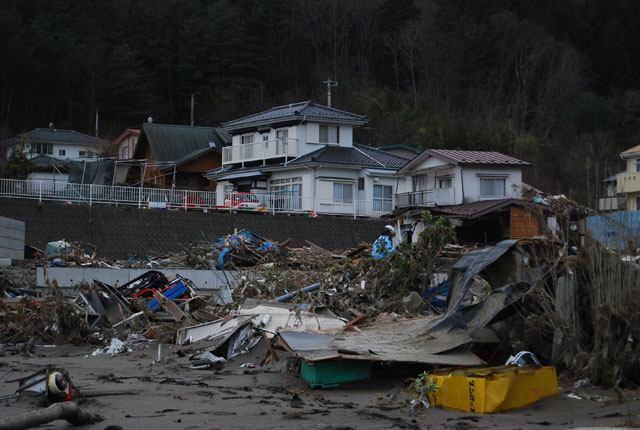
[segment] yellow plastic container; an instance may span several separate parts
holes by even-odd
[[[428,374],[428,382],[439,387],[427,394],[431,405],[448,409],[480,413],[495,413],[528,405],[544,397],[551,396],[558,394],[558,386],[555,367],[551,366],[495,366],[489,367],[468,368],[457,370],[446,369]]]

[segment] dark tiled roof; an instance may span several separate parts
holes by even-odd
[[[390,169],[397,170],[407,163],[408,159],[378,149],[357,144],[355,144],[351,147],[325,146],[313,152],[300,157],[287,164],[290,165],[302,165],[312,163],[318,163],[336,165],[355,166],[369,168]]]
[[[58,143],[82,145],[104,145],[107,143],[105,140],[71,130],[66,130],[46,128],[38,128],[36,129],[14,137],[3,142],[4,145],[11,145],[17,142],[19,142],[23,135],[27,137],[28,141],[34,143]]]
[[[139,144],[145,140],[149,143],[151,150],[157,161],[164,162],[169,162],[187,159],[200,152],[205,152],[210,147],[209,142],[214,142],[217,149],[222,152],[222,147],[228,145],[231,140],[229,135],[225,132],[219,129],[211,127],[196,127],[173,125],[145,123],[143,129],[136,151],[144,146]]]
[[[330,107],[316,104],[310,101],[306,101],[272,108],[266,111],[254,114],[238,119],[222,123],[222,127],[226,129],[233,129],[271,121],[298,119],[296,120],[323,120],[329,122],[333,121],[346,122],[352,122],[358,124],[363,124],[367,122],[364,116],[355,114]]]

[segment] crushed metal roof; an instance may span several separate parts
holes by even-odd
[[[391,169],[395,170],[399,169],[410,160],[379,149],[358,144],[354,144],[353,147],[325,146],[315,151],[299,157],[287,164],[290,165],[301,165],[315,163],[337,165]]]
[[[448,215],[452,217],[471,218],[476,218],[481,216],[498,210],[511,205],[523,205],[522,201],[518,199],[497,199],[495,200],[484,200],[466,204],[446,206],[438,206],[430,209],[431,212],[436,213],[440,213]]]
[[[452,218],[474,219],[510,206],[524,206],[525,202],[518,199],[507,198],[507,199],[484,200],[475,202],[458,205],[439,206],[427,207],[418,207],[414,206],[395,210],[394,216],[420,216],[423,210],[428,209],[433,215],[446,215]],[[545,205],[540,205],[543,209]]]
[[[56,129],[48,128],[36,128],[36,129],[13,137],[2,142],[3,145],[11,145],[20,141],[20,139],[25,135],[30,143],[58,143],[76,145],[91,145],[98,146],[108,144],[105,140],[71,130]]]
[[[412,170],[425,160],[432,157],[438,158],[459,166],[482,166],[509,167],[513,166],[518,167],[530,167],[531,163],[493,151],[473,151],[459,150],[437,149],[427,149],[414,158],[402,169],[402,174]]]
[[[145,146],[141,143],[147,141],[157,161],[164,162],[176,162],[191,159],[196,155],[206,152],[212,147],[209,142],[213,142],[216,149],[221,152],[223,147],[227,145],[231,142],[230,136],[222,130],[212,127],[196,127],[176,125],[144,123],[142,132],[136,150],[136,157],[143,155],[137,153]]]
[[[270,108],[272,109],[227,122],[222,123],[223,128],[229,130],[266,122],[273,122],[287,120],[314,120],[330,122],[332,121],[343,122],[350,122],[356,124],[363,124],[367,122],[367,117],[326,106],[317,104],[311,101],[306,101]]]

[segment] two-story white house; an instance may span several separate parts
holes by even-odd
[[[6,140],[1,143],[8,159],[10,154],[19,144],[22,140],[26,138],[28,158],[33,158],[43,156],[60,160],[86,159],[100,156],[107,147],[107,142],[101,139],[74,131],[50,128],[38,128],[33,130]]]
[[[490,235],[494,235],[491,224],[506,223],[498,217],[500,211],[509,211],[505,215],[510,219],[512,227],[517,224],[520,234],[512,228],[510,237],[515,238],[519,235],[531,236],[537,234],[537,220],[530,219],[523,209],[517,207],[523,191],[522,169],[531,165],[527,162],[496,152],[452,150],[442,149],[427,149],[414,158],[399,170],[397,174],[398,179],[406,181],[406,192],[401,192],[395,196],[398,227],[403,230],[406,239],[417,240],[417,234],[425,228],[419,219],[423,209],[428,209],[434,214],[450,216],[457,227],[463,227],[463,219],[471,229],[478,228],[473,221],[482,218],[486,219],[487,214],[496,214],[495,219],[489,220],[484,227]]]
[[[306,101],[278,107],[222,124],[222,129],[232,135],[232,145],[223,148],[222,167],[208,172],[207,177],[218,182],[218,202],[229,201],[230,193],[254,193],[260,200],[264,208],[269,211],[302,212],[359,216],[377,216],[390,212],[394,206],[393,195],[404,191],[404,181],[400,184],[394,175],[409,159],[374,148],[354,143],[352,130],[367,123],[367,119],[363,116]]]

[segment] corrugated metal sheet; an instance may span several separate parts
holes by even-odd
[[[538,219],[526,210],[521,208],[511,207],[510,210],[510,239],[522,239],[540,236],[540,228]]]
[[[461,165],[469,164],[478,165],[505,165],[528,166],[531,164],[529,163],[497,152],[481,151],[470,151],[456,150],[434,149],[424,151],[436,156],[442,157]]]
[[[223,146],[227,145],[231,140],[227,133],[212,127],[196,127],[161,124],[153,124],[145,123],[143,126],[143,133],[140,139],[140,143],[146,138],[157,161],[165,162],[170,161],[176,161],[191,154],[208,149],[210,146],[209,142],[214,142],[217,149],[221,151]]]
[[[619,250],[625,250],[631,241],[640,239],[640,211],[619,211],[601,215],[586,217],[586,227],[588,232],[597,240],[609,246],[614,247]]]

